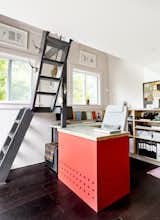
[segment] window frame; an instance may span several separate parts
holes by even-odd
[[[85,106],[89,107],[88,106],[92,107],[95,106],[99,106],[97,107],[101,106],[101,74],[94,71],[89,71],[78,67],[77,69],[77,67],[73,67],[72,70],[71,76],[72,80],[71,81],[72,85],[71,86],[72,90],[71,97],[71,105],[76,107],[77,106],[83,107],[83,106],[87,107]],[[84,89],[85,91],[85,95],[84,95],[86,98],[86,78],[87,74],[89,76],[93,76],[93,75],[97,77],[97,104],[88,104],[90,105],[84,104],[79,104],[73,103],[73,79],[74,71],[76,71],[80,73],[84,73],[85,74],[85,78],[84,81],[85,79],[84,85],[85,89]]]
[[[9,55],[5,53],[0,53],[0,59],[7,59],[9,61],[8,68],[9,68],[7,72],[7,79],[8,77],[6,88],[7,86],[7,100],[0,100],[0,105],[19,105],[17,106],[22,105],[28,105],[26,106],[30,105],[33,91],[33,77],[34,79],[33,74],[33,68],[31,71],[30,88],[30,97],[28,101],[20,101],[16,100],[18,101],[9,100],[9,97],[11,97],[11,85],[12,75],[11,66],[13,61],[21,61],[31,63],[34,65],[35,64],[35,60],[32,58],[27,58],[15,55]]]

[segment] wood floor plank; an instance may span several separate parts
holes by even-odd
[[[58,181],[56,175],[49,170],[44,164],[44,163],[11,171],[6,185],[0,187],[0,220],[83,220],[155,220],[160,220],[160,179],[155,178],[145,173],[156,166],[132,159],[131,160],[131,193],[116,203],[97,214],[90,208],[79,198],[62,183]]]

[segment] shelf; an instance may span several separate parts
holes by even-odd
[[[130,112],[130,116],[134,117],[133,118],[133,122],[132,123],[132,118],[129,117],[128,120],[128,125],[130,121],[130,126],[132,126],[133,134],[133,135],[128,136],[133,139],[133,143],[134,149],[137,149],[138,146],[137,145],[138,139],[140,143],[141,142],[146,142],[157,143],[157,145],[160,145],[160,140],[157,141],[155,136],[153,139],[151,136],[145,136],[145,134],[143,134],[143,131],[149,132],[149,133],[153,132],[157,132],[158,135],[160,131],[160,120],[158,121],[147,119],[143,119],[144,112],[150,113],[149,112],[153,113],[157,112],[160,113],[160,108],[158,109],[131,109]],[[160,159],[159,161],[155,159],[151,158],[142,155],[138,155],[135,151],[135,153],[130,153],[130,156],[137,159],[153,164],[160,166]],[[140,130],[139,131],[143,130],[142,131],[142,134],[139,134],[139,132],[136,136],[136,131]],[[143,136],[138,136],[138,135],[142,135]]]
[[[142,122],[151,123],[156,123],[160,124],[160,121],[155,121],[147,119],[135,119],[135,122],[139,122],[144,123]]]
[[[160,129],[153,128],[149,127],[143,127],[145,128],[139,127],[135,127],[136,130],[141,130],[154,131],[160,132]]]
[[[130,138],[134,138],[134,136],[133,135],[129,135]]]
[[[150,112],[159,112],[160,110],[160,108],[156,108],[158,109],[129,109],[129,111],[143,112],[149,111]]]
[[[143,137],[135,136],[136,139],[140,139],[144,140],[151,141],[155,142],[160,143],[160,141],[155,140]]]
[[[160,161],[159,160],[144,156],[136,154],[137,153],[130,153],[130,157],[136,159],[149,163],[154,164],[158,166],[160,166]]]

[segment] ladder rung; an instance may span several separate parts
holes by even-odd
[[[63,41],[63,40],[48,36],[47,39],[47,44],[52,47],[54,47],[60,49],[64,49],[64,48],[69,46],[69,42]]]
[[[16,119],[14,122],[15,123],[19,124],[20,122],[21,121]]]
[[[12,139],[15,135],[15,131],[14,133],[10,133],[9,132],[8,137]]]
[[[43,113],[47,112],[51,112],[51,108],[49,107],[35,107],[33,111],[36,112],[43,112]]]
[[[49,80],[58,81],[60,80],[60,78],[50,77],[41,75],[40,78],[45,80]]]
[[[10,145],[12,139],[10,138],[12,137],[7,136],[7,137],[3,146],[5,149],[5,147]]]
[[[53,95],[53,96],[57,94],[55,93],[49,92],[45,92],[37,91],[36,93],[40,95]]]
[[[16,131],[11,132],[11,130],[8,135],[8,137],[12,139],[15,135],[16,133]]]
[[[16,120],[21,120],[23,116],[26,109],[24,108],[20,109],[20,110],[17,116]]]
[[[15,132],[16,132],[18,127],[18,123],[14,122],[14,124],[13,124],[11,129],[10,132],[11,134],[15,134]]]
[[[4,145],[2,149],[3,153],[5,154],[8,149],[9,149],[9,145]]]
[[[58,105],[54,105],[56,106],[51,107],[51,111],[55,111],[56,109],[60,108],[61,111],[62,107],[63,106]]]
[[[0,154],[0,160],[2,160],[4,156],[4,153],[1,149]]]
[[[54,60],[50,59],[44,57],[43,60],[43,62],[47,64],[56,65],[60,66],[64,64],[64,62]]]

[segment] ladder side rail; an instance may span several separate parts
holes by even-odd
[[[6,181],[12,165],[16,157],[18,151],[20,147],[26,133],[28,129],[31,122],[33,115],[33,113],[29,108],[25,113],[21,121],[17,131],[15,135],[12,140],[12,144],[11,142],[9,148],[7,151],[4,155],[4,158],[2,162],[1,161],[0,170],[0,184],[2,184]]]
[[[69,42],[69,47],[68,47],[66,55],[63,69],[62,76],[62,102],[61,117],[61,127],[66,127],[67,113],[67,107],[66,109],[67,105],[67,62],[70,49],[72,41],[71,38]]]
[[[66,110],[67,102],[67,73],[66,75],[67,71],[67,65],[65,62],[64,68],[63,72],[64,71],[62,79],[62,102],[61,117],[61,127],[66,127],[67,113],[67,108]]]
[[[32,103],[31,108],[33,111],[35,106],[37,95],[37,91],[39,86],[40,80],[40,76],[42,71],[43,65],[43,58],[45,54],[47,43],[46,39],[47,39],[48,34],[49,36],[49,32],[47,31],[43,31],[41,45],[41,58],[39,59],[41,59],[38,75],[35,89]]]
[[[55,111],[53,110],[55,109],[57,100],[59,93],[62,81],[62,75],[59,81],[58,87],[56,92],[55,99],[54,97],[51,105],[51,111]]]
[[[58,86],[57,93],[55,97],[53,104],[52,102],[51,110],[54,111],[54,110],[56,106],[57,100],[59,93],[59,92],[61,85],[62,84],[64,79],[63,80],[64,75],[67,75],[67,61],[70,48],[72,40],[70,38],[70,41],[69,41],[67,49],[65,58],[63,67],[62,69],[62,73],[60,81]],[[62,98],[63,96],[63,87],[62,89]],[[66,84],[67,82],[67,78],[65,78]],[[62,104],[63,106],[63,102],[62,100]]]

